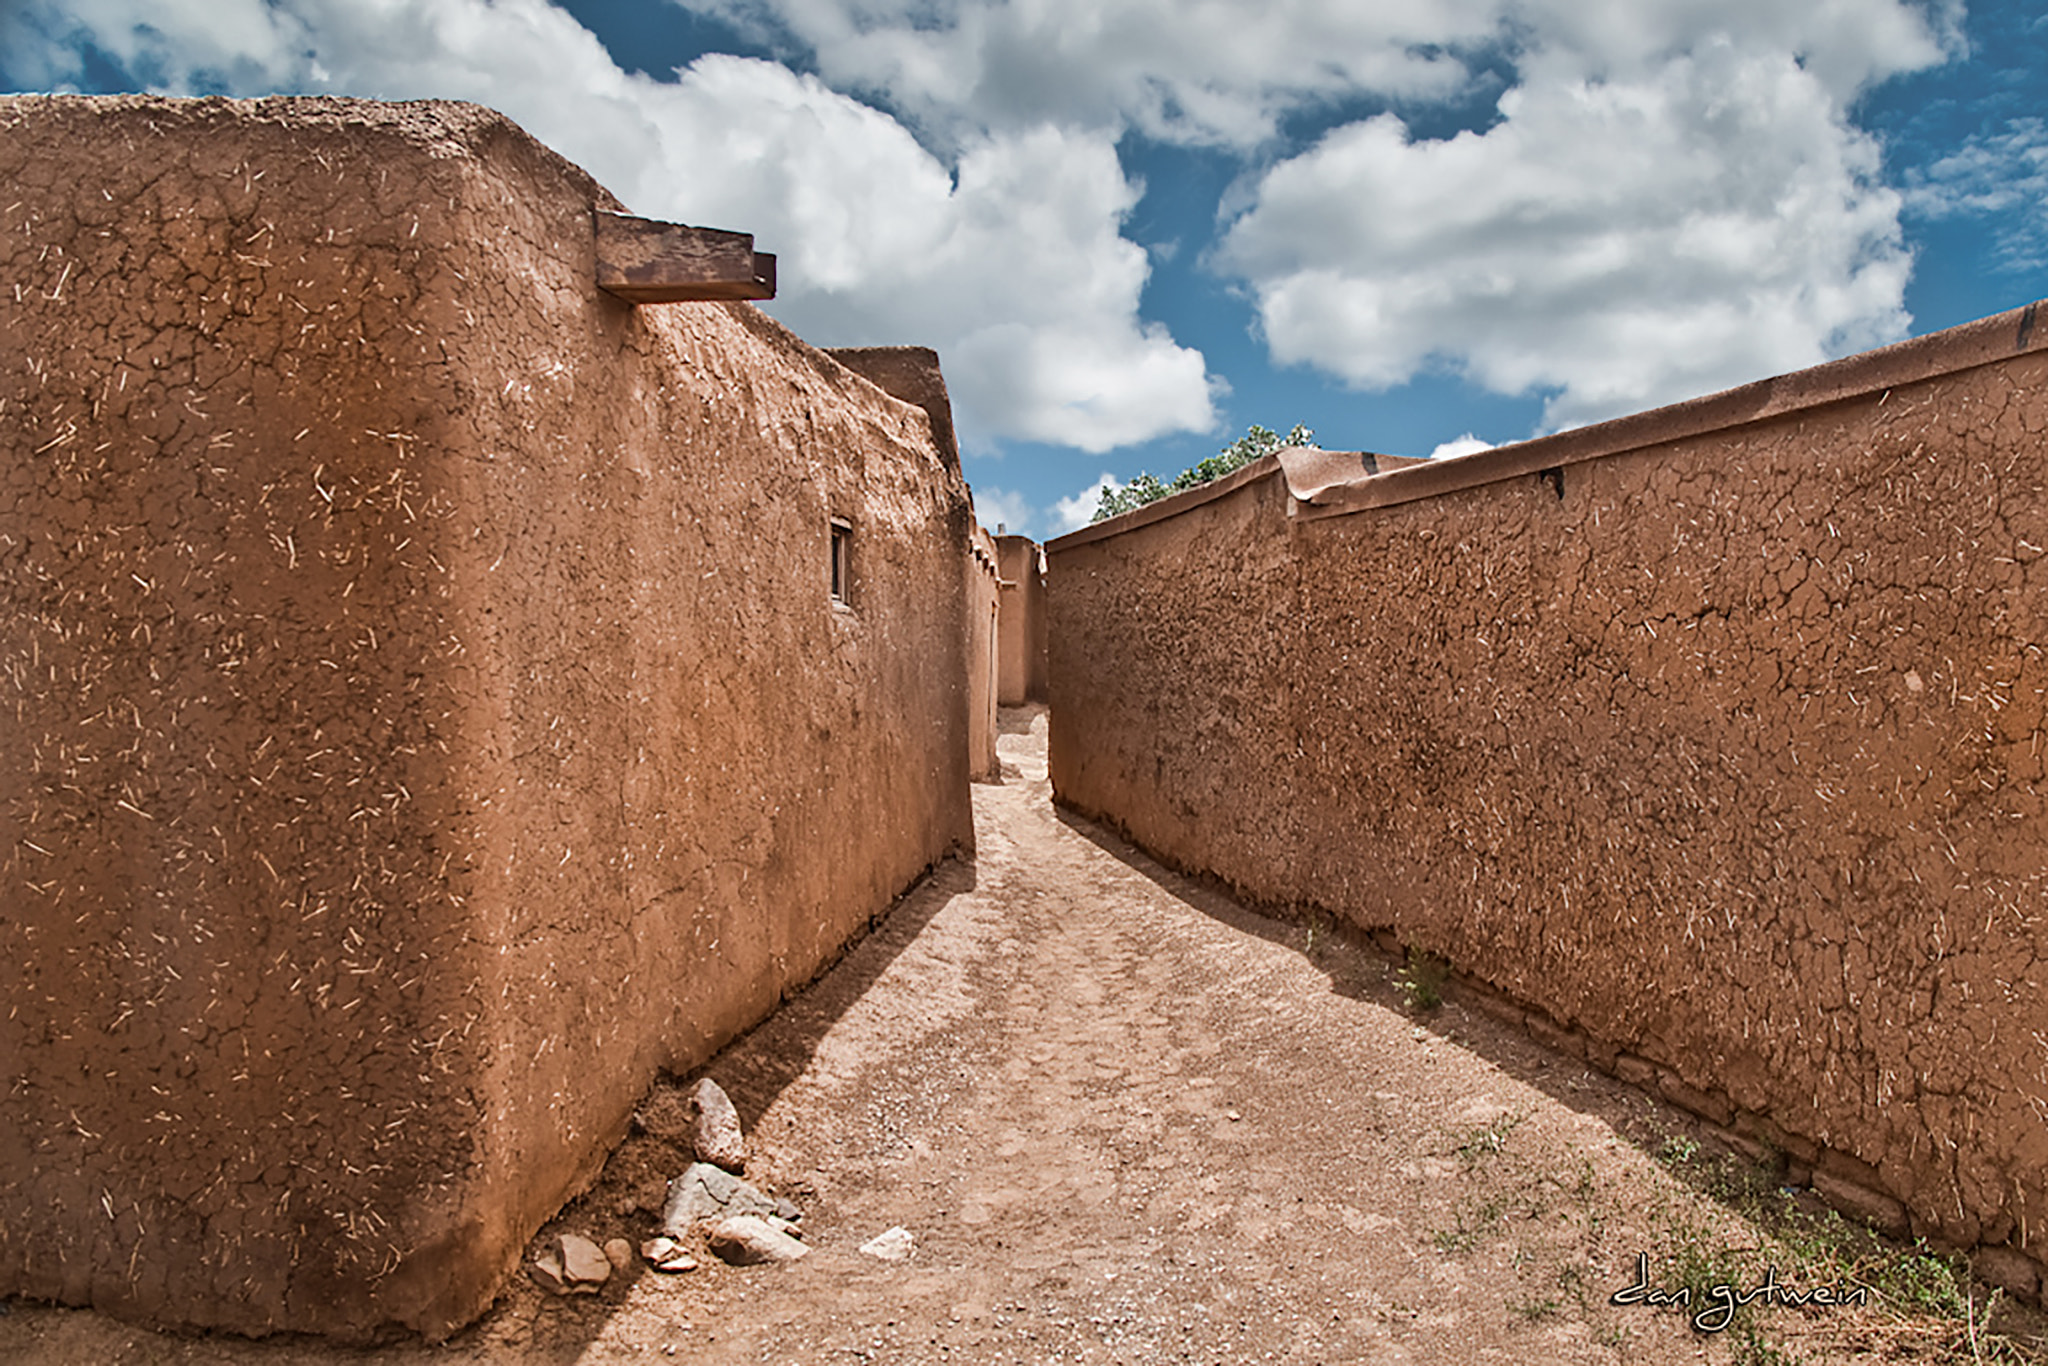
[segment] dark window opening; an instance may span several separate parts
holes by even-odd
[[[844,519],[833,518],[830,525],[830,579],[832,599],[837,603],[850,604],[852,524]]]

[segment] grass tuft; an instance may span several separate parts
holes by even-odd
[[[1406,952],[1406,962],[1397,975],[1396,981],[1411,1012],[1424,1013],[1437,1009],[1443,1002],[1443,989],[1449,981],[1451,967],[1441,957],[1410,944]]]

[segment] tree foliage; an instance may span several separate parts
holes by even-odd
[[[1312,444],[1313,431],[1297,423],[1285,437],[1258,425],[1251,426],[1246,435],[1167,482],[1143,472],[1119,488],[1102,488],[1091,522],[1098,522],[1221,477],[1284,447],[1302,447]]]

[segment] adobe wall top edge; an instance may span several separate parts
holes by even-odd
[[[1567,465],[1618,455],[1867,396],[2048,349],[2046,299],[1943,330],[1738,387],[1588,426],[1456,457],[1421,462],[1331,485],[1291,509],[1301,519],[1320,519],[1418,501]],[[1048,542],[1047,550],[1068,549],[1130,531],[1191,509],[1277,471],[1277,458],[1269,457],[1230,476]]]
[[[1393,471],[1337,489],[1296,511],[1303,517],[1314,518],[1397,505],[1567,465],[1617,455],[1877,394],[2048,348],[2048,329],[2037,325],[2039,301],[1947,329],[1716,393],[1577,429]]]
[[[0,95],[0,127],[82,117],[190,124],[212,121],[254,127],[322,129],[384,134],[418,145],[428,156],[466,155],[483,160],[491,146],[517,145],[556,173],[565,177],[599,209],[624,213],[627,207],[583,168],[546,145],[501,111],[471,101],[440,99],[394,101],[330,95],[271,95],[245,99],[212,95],[192,97],[139,94],[102,95],[21,93]]]

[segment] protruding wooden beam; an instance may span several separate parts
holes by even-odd
[[[597,210],[595,214],[597,284],[602,290],[633,303],[772,299],[776,294],[775,256],[754,251],[752,234],[684,226]]]

